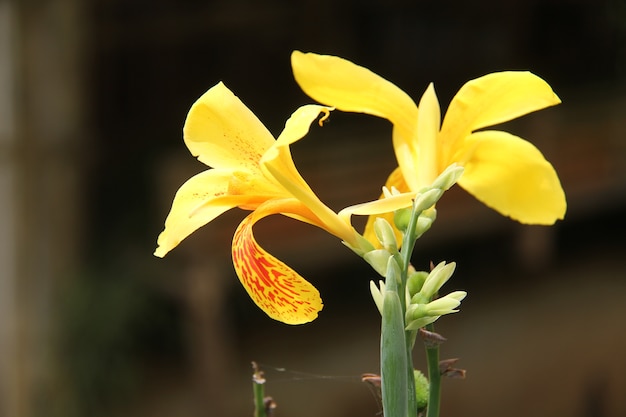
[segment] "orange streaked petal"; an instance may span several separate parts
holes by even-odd
[[[288,266],[261,248],[256,241],[252,232],[252,226],[259,217],[253,212],[243,220],[234,234],[232,246],[232,256],[235,269],[242,284],[252,299],[267,315],[276,320],[289,324],[302,324],[314,320],[323,307],[322,301],[317,289]]]
[[[205,93],[194,103],[189,112],[183,129],[185,142],[192,154],[205,164],[215,168],[238,169],[252,171],[259,170],[258,166],[262,156],[274,143],[273,136],[245,104],[228,89],[224,84],[220,82]]]

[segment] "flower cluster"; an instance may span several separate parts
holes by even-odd
[[[291,58],[294,76],[301,88],[321,105],[305,105],[297,109],[287,121],[282,132],[275,138],[246,106],[221,82],[207,91],[191,106],[183,130],[184,141],[190,152],[209,168],[186,181],[176,193],[155,253],[159,258],[164,256],[190,234],[228,210],[237,207],[250,212],[236,229],[232,242],[232,259],[238,277],[253,301],[272,318],[290,324],[305,323],[316,318],[323,306],[318,290],[290,267],[263,249],[254,238],[253,225],[267,216],[279,214],[317,226],[338,238],[386,277],[389,259],[397,256],[402,234],[413,233],[413,239],[428,229],[435,217],[434,205],[446,189],[456,183],[491,208],[522,223],[549,224],[563,218],[566,208],[565,197],[555,170],[536,147],[524,140],[504,131],[483,129],[561,102],[548,84],[530,72],[499,72],[480,77],[465,84],[453,98],[443,119],[433,85],[428,86],[418,105],[400,88],[367,69],[341,58],[294,51]],[[290,153],[290,145],[303,138],[317,119],[321,125],[333,109],[370,114],[387,119],[393,124],[392,143],[399,166],[388,177],[380,199],[348,207],[336,213],[323,203],[299,173]],[[407,304],[404,312],[409,329],[416,329],[457,308],[465,293],[457,291],[436,300],[437,291],[454,271],[454,263],[437,265],[430,273],[414,273],[407,281]],[[360,233],[351,224],[351,215],[369,215],[366,229]],[[379,308],[383,311],[384,285],[379,289],[374,284],[372,292]],[[418,223],[408,228],[409,212],[413,213],[419,205]]]

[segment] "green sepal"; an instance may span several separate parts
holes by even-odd
[[[374,270],[382,276],[386,276],[388,265],[389,260],[392,256],[387,250],[383,249],[377,249],[366,253],[363,255],[363,259],[372,266]]]

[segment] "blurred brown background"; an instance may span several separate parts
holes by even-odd
[[[558,170],[570,204],[566,220],[551,228],[521,226],[490,211],[456,188],[439,204],[439,219],[418,245],[414,263],[424,270],[430,261],[456,260],[459,268],[447,288],[469,290],[461,314],[441,320],[438,329],[450,340],[442,347],[442,357],[460,357],[468,379],[444,381],[442,416],[548,416],[603,417],[626,415],[626,256],[624,240],[626,205],[626,4],[624,0],[482,1],[346,1],[0,0],[0,417],[251,416],[251,359],[260,362],[268,375],[267,391],[278,403],[277,416],[376,416],[381,411],[375,395],[358,377],[378,368],[378,314],[369,296],[368,281],[378,277],[337,240],[307,226],[279,217],[258,224],[258,240],[317,285],[326,305],[316,322],[295,328],[271,321],[252,304],[235,277],[229,256],[230,238],[244,212],[236,209],[200,230],[163,260],[151,254],[176,188],[203,167],[189,155],[181,140],[181,126],[192,102],[221,79],[276,133],[297,106],[310,102],[293,81],[288,57],[293,49],[340,55],[365,66],[393,81],[418,100],[428,83],[434,81],[443,109],[463,82],[486,73],[506,69],[528,69],[548,80],[564,104],[507,124],[507,129],[535,143]],[[388,122],[371,117],[333,112],[331,122],[293,146],[294,159],[321,198],[335,209],[374,198],[394,163]],[[422,350],[416,347],[416,364],[423,367]]]

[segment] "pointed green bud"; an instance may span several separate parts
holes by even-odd
[[[363,255],[363,259],[373,267],[376,272],[382,276],[386,276],[388,265],[389,258],[393,256],[386,250],[384,249],[378,249],[367,252]]]
[[[420,292],[426,298],[431,299],[447,281],[452,275],[455,269],[456,263],[454,262],[447,264],[445,262],[441,262],[432,270],[426,279],[422,288]]]
[[[416,394],[416,401],[418,412],[424,410],[427,406],[429,395],[429,387],[430,385],[428,380],[424,374],[421,371],[414,369],[414,374]]]
[[[464,291],[455,291],[445,296],[427,303],[411,303],[407,309],[405,319],[408,324],[405,330],[416,330],[435,321],[443,315],[458,312],[457,308],[468,293]]]
[[[400,267],[392,255],[388,260],[385,284],[386,284],[386,289],[397,293],[397,288],[401,282],[401,271]]]
[[[459,166],[454,163],[447,167],[435,180],[432,185],[433,188],[437,188],[445,191],[452,187],[458,180],[464,172],[464,168],[461,166]]]
[[[416,294],[421,290],[424,283],[429,274],[425,271],[414,271],[407,279],[407,289],[409,293],[410,297],[412,297]]]
[[[435,205],[438,200],[440,199],[443,194],[442,190],[437,188],[433,188],[426,191],[422,193],[417,196],[414,202],[414,212],[421,212]]]
[[[460,302],[467,296],[467,292],[465,291],[455,291],[447,295],[446,296],[446,297],[453,298],[459,301]]]
[[[385,291],[385,285],[383,281],[379,281],[380,288],[373,282],[375,281],[370,281],[370,290],[373,299],[379,311],[382,316],[383,308],[383,297],[382,295]]]
[[[374,230],[377,237],[383,248],[387,250],[390,254],[394,254],[398,251],[398,247],[394,231],[392,227],[386,219],[379,217],[374,220]]]
[[[460,305],[461,301],[466,295],[466,293],[462,291],[456,291],[454,297],[450,294],[438,299],[432,301],[424,306],[427,315],[434,316],[439,316],[452,313],[457,312],[456,308]]]
[[[417,239],[422,236],[425,232],[429,230],[436,218],[436,209],[433,207],[422,212],[418,218],[417,223],[415,229],[415,238]]]

